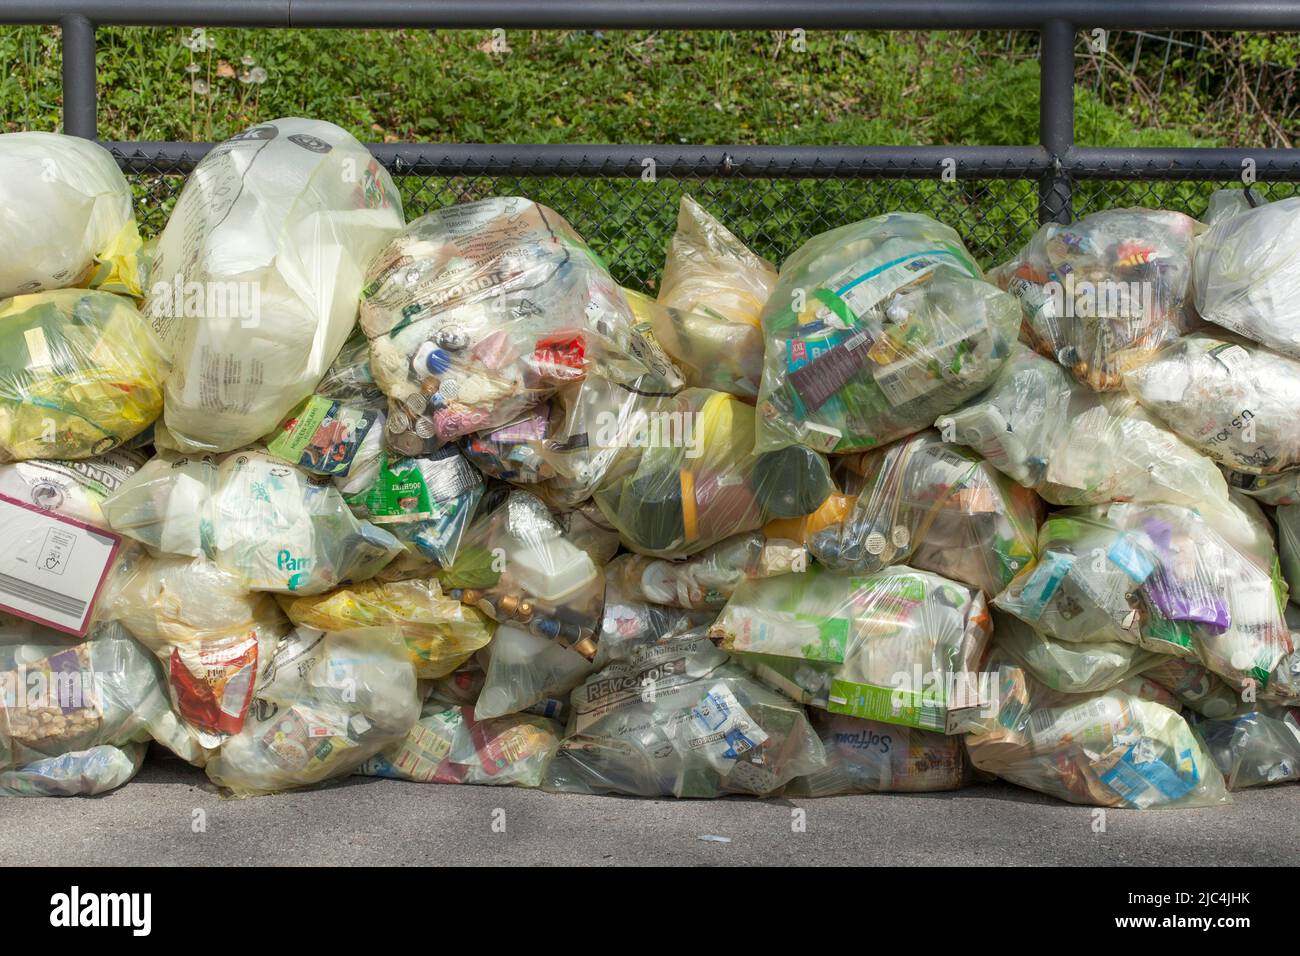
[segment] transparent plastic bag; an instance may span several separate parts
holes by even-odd
[[[542,502],[528,492],[513,490],[496,502],[489,501],[469,530],[454,563],[439,572],[439,580],[449,596],[476,607],[501,624],[510,624],[545,643],[554,642],[557,649],[580,660],[593,658],[599,633],[605,583],[590,555],[571,541]],[[484,716],[493,716],[510,711],[494,711]]]
[[[550,403],[540,403],[523,411],[518,418],[495,429],[468,436],[463,440],[462,448],[466,458],[485,475],[521,485],[532,485],[547,481],[555,475],[555,468],[541,454],[540,445],[548,436],[553,412]]]
[[[1192,726],[1223,775],[1230,791],[1300,780],[1300,727],[1294,711],[1280,711],[1275,713],[1254,710],[1234,717],[1199,721]]]
[[[1075,804],[1134,809],[1207,806],[1231,802],[1221,774],[1178,711],[1117,687],[1093,694],[1068,694],[1052,690],[995,653],[987,666],[999,674],[998,715],[966,738],[967,750],[974,767],[1013,783]]]
[[[684,419],[659,421],[651,414],[663,403],[668,403],[677,390],[664,388],[653,379],[644,379],[633,385],[621,384],[592,373],[580,381],[561,387],[550,401],[550,416],[543,438],[528,442],[527,447],[536,454],[539,467],[549,473],[549,478],[534,490],[553,508],[568,509],[589,499],[623,451],[624,440],[644,443],[660,437],[650,430],[652,424],[669,426],[670,434],[664,441],[680,440],[689,444],[695,437],[695,432],[686,432],[695,423]],[[683,429],[680,433],[670,431],[678,425]]]
[[[111,451],[146,429],[162,413],[164,380],[170,367],[163,345],[129,298],[98,291],[64,289],[0,300],[0,462],[36,458],[83,459]]]
[[[1300,607],[1300,503],[1279,507],[1274,512],[1278,530],[1278,547],[1281,572],[1289,588],[1290,600]]]
[[[809,715],[826,753],[827,767],[821,772],[793,780],[783,792],[786,797],[820,797],[845,794],[879,793],[933,792],[957,790],[968,784],[972,777],[961,737],[814,710]]]
[[[1197,660],[1237,688],[1252,680],[1263,686],[1291,645],[1272,571],[1275,559],[1271,552],[1256,554],[1236,549],[1196,512],[1173,505],[1111,505],[1054,515],[1041,527],[1038,561],[1025,570],[993,603],[1046,635],[1064,641],[1122,641],[1156,651]]]
[[[1120,391],[1124,374],[1149,360],[1153,352],[1188,329],[1194,319],[1190,287],[1192,242],[1204,226],[1182,213],[1137,207],[1099,211],[1068,224],[1045,223],[1015,258],[989,274],[1000,287],[1014,294],[1021,304],[1023,335],[1037,350],[1070,369],[1077,380],[1098,391]]]
[[[549,772],[547,788],[570,792],[619,793],[638,796],[715,797],[730,793],[770,796],[792,779],[822,770],[826,764],[823,748],[801,707],[764,686],[727,659],[700,630],[658,639],[625,642],[610,663],[573,692],[567,732]]]
[[[131,188],[110,152],[90,139],[45,132],[19,132],[0,135],[0,299],[69,286],[87,285],[139,297],[144,269],[140,254],[142,243],[133,217]]]
[[[826,567],[869,574],[891,564],[902,563],[951,578],[995,596],[1034,558],[1037,530],[1046,509],[1035,493],[1011,481],[966,449],[944,442],[933,431],[925,431],[875,452],[837,458],[835,474],[843,491],[853,502],[848,514],[807,537],[807,544],[814,557]]]
[[[51,511],[107,529],[109,524],[102,511],[101,503],[146,462],[146,457],[139,452],[121,449],[94,458],[72,461],[36,459],[0,465],[0,493],[43,510]]]
[[[756,399],[760,387],[763,365],[763,338],[756,313],[752,322],[730,320],[714,312],[703,313],[671,308],[640,293],[624,289],[625,294],[639,326],[651,336],[679,370],[686,385],[723,391],[749,401]]]
[[[1300,360],[1291,359],[1225,332],[1192,334],[1181,338],[1158,353],[1152,362],[1128,376],[1126,383],[1139,401],[1200,452],[1232,469],[1248,473],[1273,474],[1300,467],[1300,428],[1296,428],[1295,409],[1300,407]]]
[[[316,388],[354,328],[366,264],[403,226],[402,202],[390,175],[353,136],[331,123],[303,118],[282,118],[247,129],[210,150],[192,172],[157,244],[146,311],[172,353],[176,368],[166,384],[165,420],[170,446],[187,453],[231,451],[264,437]]]
[[[1016,299],[986,281],[954,230],[919,214],[893,213],[844,226],[811,239],[783,264],[778,285],[764,309],[765,366],[758,406],[758,451],[768,451],[798,442],[821,451],[849,452],[874,448],[920,430],[980,392],[1000,368],[1017,336],[1020,320]]]
[[[358,329],[352,335],[313,393],[296,406],[264,440],[269,452],[312,473],[346,480],[355,463],[364,468],[373,440],[366,442],[372,430],[381,436],[384,432],[386,399],[373,381],[369,368],[369,344],[364,335]]]
[[[449,566],[454,560],[484,492],[483,478],[455,447],[447,447],[416,458],[398,457],[387,452],[381,453],[379,465],[369,486],[345,499],[356,515],[391,533],[425,558],[442,566]]]
[[[1225,468],[1225,477],[1229,480],[1230,487],[1263,504],[1275,506],[1300,504],[1300,470],[1294,470],[1268,475],[1237,472]]]
[[[372,757],[405,738],[421,714],[414,668],[398,628],[364,628],[330,633],[298,626],[278,646],[258,682],[250,715],[239,735],[228,738],[205,768],[211,781],[241,797],[313,785],[352,773]]]
[[[778,271],[772,264],[753,253],[732,233],[689,195],[680,199],[675,233],[670,240],[658,295],[658,304],[684,312],[706,316],[728,323],[759,327],[763,309],[777,283]]]
[[[761,679],[796,700],[854,716],[951,733],[948,715],[981,703],[978,670],[992,631],[988,610],[982,593],[935,574],[897,565],[867,576],[830,571],[813,564],[806,572],[741,583],[709,632],[721,648],[741,658]]]
[[[940,417],[935,424],[942,438],[969,446],[1012,479],[1036,490],[1043,499],[1058,505],[1100,504],[1112,500],[1167,502],[1197,507],[1226,503],[1228,488],[1215,464],[1143,410],[1133,398],[1119,394],[1100,395],[1085,386],[1074,384],[1062,366],[1018,345],[989,390],[967,406]]]
[[[164,451],[149,462],[102,504],[112,528],[165,553],[207,557],[236,577],[246,589],[318,594],[341,584],[372,578],[402,551],[401,543],[384,529],[356,519],[333,484],[313,482],[304,472],[258,449],[252,448],[216,457],[191,458]]]
[[[1241,695],[1230,687],[1220,678],[1198,662],[1161,654],[1154,664],[1143,669],[1142,677],[1155,682],[1168,690],[1184,706],[1206,717],[1217,718],[1234,712],[1241,703]]]
[[[368,269],[360,310],[361,325],[371,341],[373,373],[389,399],[389,428],[414,432],[433,446],[508,423],[563,384],[579,380],[594,367],[611,379],[629,384],[653,373],[676,387],[681,380],[656,345],[638,330],[623,292],[573,229],[552,210],[515,196],[444,207],[413,221],[374,258]]]
[[[541,786],[548,766],[558,749],[563,729],[558,722],[542,716],[519,714],[490,719],[477,719],[473,706],[446,706],[437,702],[426,702],[419,721],[404,740],[367,761],[358,772],[367,775],[430,783],[475,784],[497,786],[510,785],[533,788]]]
[[[767,577],[806,570],[808,563],[808,551],[796,541],[770,537],[760,530],[734,535],[691,557],[672,561],[631,553],[618,554],[607,566],[607,577],[632,599],[651,603],[691,609],[721,609],[742,580]]]
[[[993,645],[996,649],[1047,687],[1065,693],[1087,693],[1107,690],[1138,674],[1150,677],[1149,670],[1163,661],[1182,662],[1174,658],[1143,649],[1134,644],[1112,641],[1064,643],[1043,635],[1013,616],[994,612]]]
[[[381,583],[376,581],[361,582],[316,596],[302,596],[282,599],[284,610],[295,624],[327,631],[341,631],[364,627],[395,627],[399,629],[420,679],[437,679],[452,673],[492,639],[495,624],[479,611],[443,594],[437,580],[424,579]]]
[[[595,664],[574,650],[515,625],[503,622],[497,629],[491,644],[483,653],[487,660],[485,680],[474,708],[481,718],[493,718],[524,711],[548,699],[564,697],[595,669]]]
[[[1197,309],[1204,319],[1291,357],[1300,359],[1300,307],[1295,303],[1300,294],[1300,196],[1254,206],[1239,202],[1222,213],[1195,245],[1192,291]],[[1244,193],[1233,191],[1230,196],[1244,198]]]
[[[634,590],[623,590],[623,571],[612,565],[606,568],[606,590],[601,639],[594,663],[598,668],[625,653],[622,649],[633,643],[662,638],[713,624],[717,616],[715,609],[678,607],[668,604],[650,602]]]
[[[802,516],[814,511],[833,490],[825,457],[798,445],[757,454],[754,450],[754,409],[729,394],[688,388],[674,396],[648,400],[616,428],[595,438],[601,448],[619,448],[593,498],[608,520],[620,530],[625,545],[636,552],[663,557],[692,555],[734,534],[757,529],[770,519]]]
[[[147,742],[128,742],[117,746],[104,744],[35,760],[23,766],[0,771],[0,796],[93,796],[112,790],[128,782],[138,773],[148,749]]]
[[[247,718],[257,678],[274,652],[277,642],[291,630],[271,595],[246,591],[239,580],[205,559],[162,555],[155,558],[136,548],[125,555],[106,584],[99,612],[103,619],[118,621],[161,661],[173,710],[195,734],[205,753],[192,762],[203,764],[207,752],[219,746],[222,739],[239,732]]]
[[[84,752],[105,745],[121,749],[156,739],[187,760],[200,753],[193,734],[182,726],[170,708],[157,661],[117,623],[96,624],[84,642],[29,622],[4,615],[0,617],[0,772],[17,771],[1,788],[23,793],[54,791],[63,794],[100,792],[128,779],[121,755],[107,752],[87,756]]]

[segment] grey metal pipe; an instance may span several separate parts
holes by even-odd
[[[84,15],[65,16],[60,22],[61,28],[63,107],[63,128],[65,133],[89,139],[96,139],[96,56],[94,25]]]
[[[958,179],[1019,179],[1042,174],[1048,167],[1047,154],[1041,147],[919,146],[915,147],[797,146],[707,146],[578,144],[370,144],[368,149],[389,168],[404,175],[521,175],[587,177],[615,176],[642,177],[652,159],[656,177],[812,178],[877,177],[890,178],[939,178],[950,165]],[[214,144],[204,143],[162,142],[106,142],[124,169],[133,172],[156,171],[160,166],[188,172]]]
[[[938,0],[908,4],[890,0],[806,0],[796,6],[784,0],[481,0],[183,0],[7,0],[0,9],[2,23],[55,23],[64,16],[79,15],[103,25],[305,27],[517,28],[603,28],[758,29],[802,27],[806,29],[1037,29],[1050,20],[1076,21],[1081,28],[1300,31],[1300,6],[1292,0],[1091,0],[1086,4],[1065,0]]]
[[[1040,122],[1040,141],[1049,157],[1050,168],[1040,181],[1039,222],[1070,222],[1072,218],[1070,178],[1063,160],[1073,144],[1074,106],[1074,27],[1069,21],[1053,20],[1045,24],[1040,36]]]

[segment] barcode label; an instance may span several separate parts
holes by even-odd
[[[38,605],[49,610],[68,615],[81,616],[86,608],[86,601],[45,588],[39,585],[27,582],[7,574],[0,573],[0,594],[18,598]]]

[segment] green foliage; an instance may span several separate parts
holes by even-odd
[[[1036,40],[1031,33],[807,33],[802,51],[794,35],[763,32],[509,31],[509,52],[494,52],[488,31],[207,30],[216,49],[192,52],[183,29],[103,28],[98,31],[99,133],[105,139],[219,140],[260,121],[291,114],[327,118],[369,142],[500,142],[868,144],[1032,144],[1038,140],[1038,72]],[[409,218],[446,203],[509,192],[528,195],[563,212],[626,283],[653,289],[682,192],[692,192],[759,252],[779,262],[811,234],[863,217],[902,208],[929,213],[957,227],[985,266],[1005,258],[1033,232],[1038,195],[1033,182],[864,180],[705,182],[526,178],[425,180],[400,178]],[[1300,46],[1295,36],[1224,36],[1223,56],[1175,46],[1167,63],[1163,46],[1118,38],[1106,58],[1090,58],[1079,43],[1075,138],[1083,145],[1177,146],[1262,143],[1263,126],[1252,113],[1242,65],[1295,63]],[[60,50],[55,28],[0,28],[0,59],[13,65],[0,79],[0,130],[57,129],[60,124]],[[1202,210],[1212,185],[1079,183],[1076,190],[1079,212],[1102,205],[1175,203],[1194,212]],[[180,180],[138,176],[139,212],[148,234],[160,229]],[[266,73],[265,82],[248,82],[252,65]]]

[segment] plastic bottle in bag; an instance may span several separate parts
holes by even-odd
[[[1194,319],[1190,301],[1191,252],[1194,236],[1204,227],[1182,213],[1138,208],[1099,211],[1069,224],[1045,223],[1014,259],[993,271],[989,277],[1020,300],[1023,331],[1029,344],[1071,370],[1076,379],[1096,391],[1121,390],[1123,374],[1149,360],[1153,352],[1185,331]]]
[[[893,213],[834,229],[809,241],[783,264],[779,282],[764,310],[765,367],[758,407],[758,451],[767,451],[798,443],[823,451],[849,452],[874,448],[928,426],[939,415],[962,404],[983,389],[1005,361],[1020,324],[1016,300],[986,281],[953,230],[919,214]]]
[[[965,740],[973,766],[1012,783],[1078,804],[1120,808],[1195,807],[1231,802],[1221,774],[1178,711],[1118,687],[1092,694],[1069,694],[1051,690],[995,652],[987,665],[999,674],[998,714]]]
[[[593,498],[632,551],[671,558],[693,554],[735,534],[756,529],[771,519],[803,516],[814,511],[833,490],[825,457],[805,447],[794,446],[761,453],[754,451],[754,409],[729,394],[688,388],[676,395],[645,401],[634,413],[596,434],[598,447],[619,449]]]
[[[806,548],[795,541],[769,536],[760,530],[734,535],[686,559],[666,560],[633,553],[624,553],[614,558],[607,568],[607,577],[617,582],[621,591],[635,600],[690,609],[719,609],[724,606],[740,581],[750,578],[761,578],[806,570],[809,558]]]
[[[226,452],[259,440],[313,392],[353,330],[366,263],[404,224],[400,197],[389,175],[354,137],[331,123],[301,118],[283,118],[249,128],[210,150],[191,174],[157,244],[146,310],[173,356],[176,368],[167,382],[165,420],[169,445],[185,452]]]
[[[279,644],[257,683],[250,715],[239,735],[228,738],[205,768],[210,780],[242,797],[312,785],[352,773],[385,748],[403,739],[421,714],[414,669],[398,628],[363,628],[332,633],[298,626]]]
[[[969,446],[1012,479],[1036,490],[1047,502],[1063,505],[1101,504],[1111,500],[1166,502],[1201,508],[1226,505],[1227,485],[1213,462],[1168,429],[1126,394],[1100,394],[1075,383],[1060,365],[1018,345],[990,388],[967,406],[939,417],[934,424],[944,439]]]
[[[764,686],[732,662],[701,631],[625,643],[609,663],[574,690],[565,737],[549,771],[547,788],[573,792],[618,793],[640,796],[716,797],[726,793],[771,795],[795,777],[817,772],[826,766],[824,750],[801,707]]]
[[[1269,785],[1300,780],[1300,726],[1295,711],[1278,708],[1272,712],[1256,709],[1231,717],[1198,721],[1192,726],[1225,778],[1229,790],[1238,790],[1254,786]]]
[[[1225,332],[1216,334],[1198,333],[1183,337],[1162,349],[1150,363],[1128,375],[1125,383],[1140,402],[1198,450],[1236,472],[1273,474],[1300,467],[1300,428],[1296,428],[1295,409],[1300,406],[1300,360],[1291,359]]]
[[[1254,206],[1241,202],[1220,202],[1221,213],[1195,245],[1192,288],[1198,313],[1205,319],[1284,354],[1300,360],[1300,310],[1295,301],[1300,292],[1300,257],[1296,247],[1300,240],[1300,196]],[[1245,194],[1236,190],[1227,193],[1233,200]]]
[[[415,220],[371,261],[361,302],[361,325],[371,341],[372,366],[377,382],[389,397],[389,428],[410,429],[433,446],[505,424],[567,383],[577,381],[594,367],[613,380],[631,383],[653,373],[676,387],[681,380],[654,343],[638,330],[623,292],[577,234],[554,211],[516,196],[445,207]]]
[[[1215,718],[1233,713],[1241,703],[1241,695],[1197,661],[1162,654],[1157,656],[1155,663],[1143,669],[1141,677],[1155,682],[1166,688],[1185,707],[1206,717]]]
[[[599,634],[605,583],[590,555],[568,538],[542,501],[524,491],[514,490],[486,500],[479,516],[467,534],[455,561],[437,574],[447,595],[477,608],[495,620],[533,638],[537,647],[553,643],[556,650],[579,661],[593,659]],[[503,640],[498,631],[497,644]]]
[[[131,188],[110,152],[89,139],[46,132],[19,132],[0,135],[0,299],[71,286],[88,286],[139,297],[143,270],[140,252],[142,244],[133,216]]]
[[[1037,494],[1009,480],[966,449],[942,441],[933,431],[925,431],[878,451],[837,458],[836,478],[853,505],[849,514],[806,537],[811,554],[824,566],[867,574],[901,562],[957,580],[995,596],[1033,558],[1037,532],[1045,510]]]
[[[63,288],[0,301],[0,462],[35,458],[84,459],[113,450],[146,429],[160,415],[169,363],[164,347],[130,299],[105,292]]]

